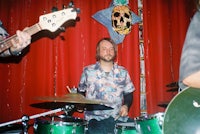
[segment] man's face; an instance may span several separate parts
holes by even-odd
[[[108,41],[105,40],[101,42],[100,47],[100,60],[102,60],[106,62],[113,62],[115,58],[115,50],[112,44]]]

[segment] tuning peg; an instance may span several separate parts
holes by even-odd
[[[80,8],[76,8],[76,12],[79,13],[80,13]]]
[[[54,12],[58,11],[58,8],[56,7],[52,7],[51,11]]]
[[[59,27],[59,30],[64,31],[65,31],[65,27]]]
[[[74,7],[74,5],[73,1],[70,1],[69,5],[68,3],[68,7]]]

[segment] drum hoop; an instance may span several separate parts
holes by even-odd
[[[127,129],[136,129],[136,124],[133,122],[126,122],[124,123],[116,123],[116,128]],[[130,123],[134,125],[132,126],[130,126]],[[129,124],[129,125],[128,126],[128,124]]]
[[[72,121],[68,121],[54,120],[50,120],[40,119],[40,118],[36,120],[36,124],[44,124],[57,125],[61,126],[65,125],[72,126],[79,126],[86,125],[87,124],[86,120],[78,119],[79,121],[74,120]]]
[[[147,120],[156,119],[156,117],[147,116],[143,116],[141,117],[136,117],[136,120],[139,121],[143,121]]]
[[[157,119],[159,117],[163,117],[164,119],[164,113],[160,112],[153,114],[144,116],[136,117],[136,120],[139,121],[149,120],[153,119]],[[155,116],[157,115],[162,115],[160,116]]]
[[[53,121],[48,124],[57,125],[63,126],[61,125],[67,125],[72,126],[70,125],[75,126],[81,126],[87,124],[83,122],[69,122],[57,121]]]

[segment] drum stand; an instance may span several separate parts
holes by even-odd
[[[63,108],[63,112],[64,111],[66,115],[69,115],[69,112],[73,110],[75,107],[74,105],[67,105]],[[71,116],[71,113],[70,114]]]
[[[23,115],[25,116],[22,116],[22,120],[23,130],[24,134],[28,134],[28,125],[29,117],[27,115]]]
[[[24,134],[28,134],[28,123],[30,119],[34,119],[39,117],[44,116],[55,113],[60,112],[63,110],[64,110],[66,114],[74,108],[74,105],[66,105],[65,108],[60,108],[46,112],[43,113],[30,116],[30,117],[26,115],[22,116],[22,118],[20,119],[15,120],[7,122],[0,124],[0,127],[6,126],[12,124],[20,122],[22,122],[23,128],[23,132]]]

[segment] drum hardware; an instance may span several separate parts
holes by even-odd
[[[24,134],[28,134],[28,128],[29,124],[28,126],[29,117],[27,115],[23,115],[25,116],[22,116],[22,120],[23,130]]]
[[[31,119],[34,119],[39,117],[44,116],[55,113],[62,111],[62,109],[60,108],[58,109],[57,109],[50,111],[39,114],[33,115],[29,117],[26,115],[25,115],[20,119],[15,120],[3,123],[0,124],[0,127],[7,126],[12,124],[16,124],[17,123],[22,122],[23,126],[23,130],[24,128],[23,133],[26,134],[27,134],[28,125],[28,121]]]
[[[138,128],[136,123],[134,122],[125,122],[121,123],[116,123],[115,130],[115,134],[139,134]]]
[[[74,105],[65,105],[65,107],[63,108],[63,110],[65,112],[66,115],[71,115],[72,113],[70,113],[75,107]],[[70,114],[69,113],[70,113]]]

